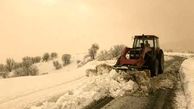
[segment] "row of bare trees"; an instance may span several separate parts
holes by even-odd
[[[83,61],[78,60],[77,63],[78,63],[78,67],[80,67],[84,65],[90,61],[95,60],[95,59],[99,61],[109,60],[114,59],[118,59],[121,55],[122,52],[125,47],[125,45],[116,45],[111,48],[108,50],[103,50],[99,52],[101,53],[97,53],[99,49],[99,45],[97,44],[92,44],[92,46],[88,49],[88,53],[85,57]]]
[[[39,71],[37,67],[37,66],[33,65],[36,63],[42,62],[40,61],[46,62],[53,59],[57,58],[58,54],[55,52],[50,53],[52,54],[46,53],[41,57],[42,56],[31,57],[27,56],[22,58],[22,62],[16,62],[14,59],[10,58],[7,59],[5,64],[0,64],[0,76],[4,77],[4,78],[8,77],[9,73],[11,72],[14,74],[11,76],[22,76],[37,75]]]
[[[46,53],[44,54],[42,58],[42,61],[46,62],[50,60],[52,60],[58,57],[58,54],[55,52],[50,53],[52,54]]]
[[[61,64],[56,60],[54,60],[54,59],[58,58],[58,54],[55,52],[51,52],[53,53],[46,53],[41,57],[42,56],[31,57],[27,56],[22,59],[22,62],[19,63],[14,61],[13,59],[9,58],[6,60],[6,64],[0,64],[0,75],[4,77],[7,77],[7,75],[9,72],[13,72],[17,75],[15,76],[20,76],[37,75],[38,73],[38,68],[33,64],[41,62],[47,62],[51,60],[53,60],[53,63],[53,64],[56,69],[61,69],[63,65],[64,66],[70,64],[71,60],[71,55],[69,54],[63,54],[61,58],[62,62],[62,64]],[[88,57],[90,58],[89,61],[94,60],[96,59],[101,61],[104,60],[109,60],[114,58],[118,58],[120,56],[121,52],[125,46],[123,45],[117,45],[113,46],[110,50],[102,50],[97,57],[97,52],[99,49],[99,45],[97,44],[92,44],[90,48],[88,50],[88,54],[86,57],[86,58]],[[86,61],[85,63],[87,63]]]

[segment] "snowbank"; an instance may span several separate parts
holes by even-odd
[[[174,56],[169,56],[165,55],[164,58],[165,61],[169,61],[174,59]]]
[[[177,52],[165,52],[163,53],[167,56],[178,56],[188,58],[193,57],[194,55],[193,53],[189,53]]]
[[[194,105],[194,99],[193,101],[194,97],[194,58],[190,58],[186,60],[182,63],[180,70],[181,80],[184,91],[186,97],[186,101],[187,103],[188,109],[193,109]]]
[[[128,81],[124,80],[120,75],[113,70],[109,73],[108,72],[101,75],[89,77],[88,80],[88,82],[82,86],[73,90],[71,90],[62,96],[55,102],[46,102],[42,104],[44,105],[38,106],[34,106],[30,108],[32,109],[79,109],[83,108],[91,103],[99,100],[102,98],[109,96],[114,97],[123,96],[126,92],[128,93],[132,92],[131,93],[135,90],[136,83],[130,80]]]

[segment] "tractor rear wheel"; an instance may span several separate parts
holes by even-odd
[[[155,59],[152,65],[151,70],[151,74],[152,78],[153,76],[157,76],[159,73],[159,63],[158,59]]]
[[[164,71],[164,55],[162,51],[159,56],[159,74],[162,74]]]

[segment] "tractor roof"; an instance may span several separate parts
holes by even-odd
[[[142,34],[144,35],[136,35],[135,38],[144,38],[148,39],[153,38],[157,38],[158,40],[158,37],[154,35],[146,35]]]

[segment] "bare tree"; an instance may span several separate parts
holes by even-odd
[[[64,67],[65,65],[70,64],[71,55],[69,54],[63,54],[62,59]]]
[[[0,64],[0,72],[4,72],[5,70],[5,65],[4,64]]]
[[[122,52],[125,47],[125,45],[116,45],[112,47],[109,51],[109,52],[112,56],[112,58],[119,58]]]
[[[23,67],[27,67],[25,68],[30,67],[33,63],[33,58],[29,57],[24,57],[23,60],[22,65],[23,63]]]
[[[6,69],[9,73],[10,72],[14,69],[15,65],[15,61],[13,59],[9,58],[6,60]]]
[[[52,52],[51,55],[51,57],[52,59],[57,58],[58,54],[56,52]]]
[[[62,65],[57,61],[53,61],[53,64],[56,70],[63,68],[62,67]]]
[[[95,59],[97,52],[99,49],[99,45],[97,44],[92,44],[91,48],[89,49],[88,50],[89,55],[93,61]]]
[[[48,61],[50,57],[49,53],[45,53],[42,58],[43,61],[47,62]]]
[[[108,60],[112,59],[112,55],[110,54],[111,53],[106,50],[103,50],[102,52],[101,50],[97,57],[97,60],[101,61]]]
[[[33,58],[33,63],[39,63],[41,61],[41,57],[39,56],[37,56]]]

